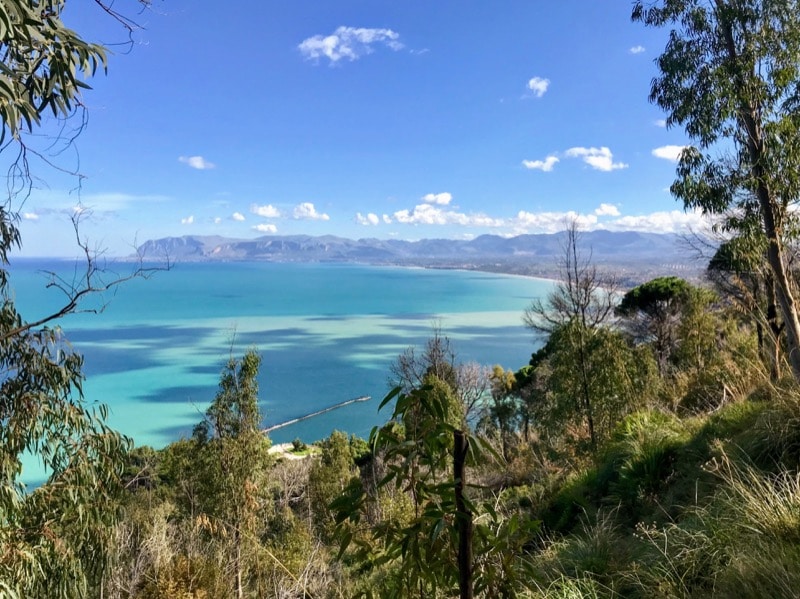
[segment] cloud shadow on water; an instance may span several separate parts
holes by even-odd
[[[216,385],[190,385],[188,386],[180,386],[168,387],[161,389],[154,393],[138,395],[135,399],[150,403],[178,403],[195,404],[203,410],[212,400],[216,392]]]

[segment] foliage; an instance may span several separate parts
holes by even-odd
[[[229,552],[232,586],[240,597],[247,586],[246,573],[258,517],[260,492],[269,458],[267,453],[269,441],[260,429],[261,419],[258,403],[257,374],[262,360],[255,350],[249,350],[240,360],[230,359],[222,373],[218,393],[206,412],[206,418],[195,427],[194,440],[200,453],[204,455],[205,468],[202,474],[207,494],[203,499],[203,515],[210,518],[208,527],[211,532],[227,536],[232,541]]]
[[[563,252],[560,265],[560,280],[544,301],[536,298],[526,310],[523,317],[526,326],[539,333],[549,335],[559,334],[570,348],[574,350],[570,358],[577,387],[569,392],[585,422],[588,432],[591,451],[598,450],[598,434],[594,420],[595,404],[589,370],[589,346],[595,333],[604,327],[613,314],[617,282],[613,278],[601,277],[595,265],[591,261],[591,252],[586,255],[580,245],[580,233],[576,222],[572,221],[565,232]]]
[[[626,328],[637,342],[652,342],[661,373],[666,372],[667,364],[678,342],[676,335],[683,308],[690,300],[692,286],[683,279],[673,276],[655,278],[632,289],[625,294],[616,309],[616,314],[625,317]]]
[[[648,393],[655,380],[655,365],[646,352],[630,347],[620,333],[604,328],[585,331],[577,321],[553,332],[545,349],[546,361],[540,362],[538,368],[547,368],[547,392],[535,408],[539,424],[550,436],[568,438],[580,448],[587,441],[588,423],[592,421],[595,438],[588,437],[591,450],[607,437],[618,420],[627,413],[645,405]],[[587,395],[593,399],[588,403],[581,399]]]
[[[356,473],[353,454],[347,435],[339,431],[334,431],[329,438],[321,442],[321,455],[314,462],[310,469],[308,487],[310,506],[318,532],[325,541],[330,541],[335,523],[334,516],[328,507],[335,498],[342,493]]]
[[[785,244],[794,236],[796,227],[788,207],[800,198],[800,135],[800,25],[796,18],[800,5],[796,0],[719,0],[710,4],[699,0],[662,0],[651,4],[636,0],[631,18],[652,27],[671,27],[667,46],[657,61],[660,73],[653,81],[649,98],[667,112],[667,126],[681,125],[698,146],[686,148],[681,155],[671,192],[689,208],[699,209],[708,214],[739,213],[725,224],[738,231],[756,220],[766,240],[766,258],[784,324],[789,358],[795,378],[800,380],[800,324]],[[716,156],[721,145],[731,149],[733,156]]]
[[[85,405],[81,395],[82,358],[70,348],[60,329],[42,325],[76,309],[80,297],[97,289],[87,278],[87,289],[67,288],[58,280],[52,285],[69,293],[65,306],[54,314],[35,321],[27,321],[17,309],[8,268],[10,253],[22,243],[11,199],[31,181],[23,132],[33,133],[42,126],[45,111],[57,118],[67,118],[79,107],[81,90],[89,87],[84,81],[105,65],[105,49],[83,39],[60,21],[66,0],[31,1],[7,0],[0,5],[0,119],[0,153],[17,148],[19,153],[11,159],[6,181],[8,197],[0,208],[0,594],[11,596],[73,597],[87,594],[103,572],[111,525],[115,519],[123,461],[130,442],[104,425],[105,407]],[[44,467],[46,480],[34,481],[29,472],[26,479],[39,485],[29,489],[22,481],[22,455]],[[98,274],[91,263],[86,274]]]
[[[404,597],[414,595],[435,597],[451,595],[457,587],[457,535],[455,487],[456,481],[448,480],[446,469],[449,455],[452,450],[454,428],[448,406],[452,404],[452,398],[429,384],[405,395],[398,388],[384,400],[382,406],[396,398],[392,419],[414,423],[410,431],[388,426],[373,429],[370,440],[374,455],[381,457],[385,473],[372,491],[360,480],[355,480],[332,505],[337,512],[337,532],[341,544],[340,555],[354,546],[349,558],[374,575],[372,588],[363,590],[365,595]],[[525,571],[524,559],[520,560],[519,549],[531,533],[536,522],[521,520],[515,516],[505,520],[490,504],[480,504],[467,500],[476,525],[474,555],[475,590],[488,596],[514,596],[520,574]],[[363,530],[387,493],[401,492],[409,498],[411,510],[394,517],[382,517]],[[486,446],[480,438],[468,435],[469,462],[474,464],[483,458]]]

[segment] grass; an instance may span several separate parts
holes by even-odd
[[[530,597],[642,597],[667,598],[690,597],[796,597],[800,588],[800,392],[772,392],[768,398],[727,404],[711,414],[680,418],[673,414],[654,411],[637,412],[620,422],[595,465],[571,474],[532,510],[542,520],[545,537],[538,545],[535,560],[545,579]]]

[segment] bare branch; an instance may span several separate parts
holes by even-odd
[[[145,265],[142,254],[138,254],[134,267],[128,274],[120,275],[111,272],[102,250],[91,248],[87,240],[80,237],[80,220],[90,213],[86,210],[77,210],[71,218],[77,243],[83,255],[84,267],[80,270],[76,264],[73,276],[69,279],[55,271],[41,271],[49,278],[45,288],[60,290],[66,299],[60,307],[49,314],[11,329],[3,331],[0,335],[0,341],[22,334],[70,314],[79,313],[102,313],[108,305],[109,301],[104,301],[99,307],[81,308],[80,303],[89,296],[100,295],[110,292],[115,293],[118,286],[135,278],[150,278],[155,272],[171,270],[172,264],[167,255],[163,263],[151,266]],[[113,278],[107,279],[109,273],[113,274]]]

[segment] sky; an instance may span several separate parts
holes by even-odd
[[[254,1],[157,0],[144,12],[131,0],[118,0],[113,7],[138,23],[129,45],[126,31],[93,2],[69,2],[63,20],[87,39],[109,45],[108,72],[94,77],[83,97],[88,121],[70,147],[52,141],[62,124],[48,122],[35,140],[53,165],[33,160],[34,190],[11,205],[19,212],[24,256],[72,256],[78,251],[69,217],[80,214],[80,238],[111,255],[128,255],[146,239],[187,235],[218,235],[243,239],[275,234],[335,235],[352,238],[473,238],[486,233],[505,236],[558,231],[574,217],[583,228],[677,233],[699,225],[700,215],[689,213],[669,193],[679,151],[688,141],[682,130],[664,128],[664,114],[646,98],[667,33],[630,22],[631,0],[562,0],[558,2],[450,0],[411,2],[396,0]],[[13,154],[6,149],[0,159],[9,162]],[[80,171],[80,179],[62,171]]]

